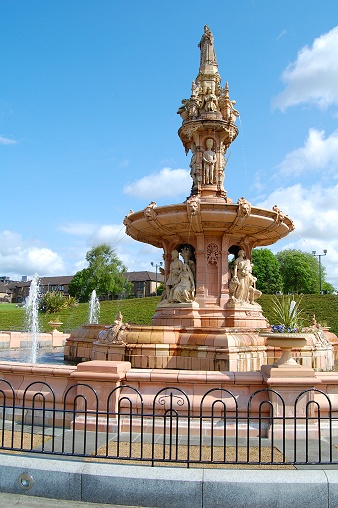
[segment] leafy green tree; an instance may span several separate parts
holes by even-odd
[[[289,249],[280,252],[275,255],[280,265],[280,269],[283,281],[283,289],[285,293],[319,293],[319,271],[318,259],[314,256],[312,254],[293,249]],[[325,281],[325,270],[322,266],[322,281]]]
[[[282,277],[280,271],[280,265],[272,251],[266,248],[262,249],[254,249],[252,252],[253,274],[257,278],[256,287],[264,294],[274,294],[281,291],[283,287]]]
[[[325,281],[323,282],[322,283],[322,291],[327,294],[332,294],[336,291],[335,290],[334,286],[326,281]],[[321,267],[324,268],[324,276],[325,274],[325,267]]]
[[[109,244],[101,244],[88,251],[86,255],[86,259],[88,263],[88,267],[76,273],[69,286],[69,294],[78,298],[79,302],[84,302],[88,301],[93,290],[95,289],[98,296],[108,294],[117,295],[123,293],[128,294],[130,291],[131,284],[123,275],[126,270],[126,268],[116,255],[114,251]]]

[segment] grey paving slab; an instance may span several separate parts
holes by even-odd
[[[32,478],[32,484],[30,489],[25,491],[31,495],[48,497],[58,499],[60,498],[74,500],[81,500],[81,476],[84,465],[80,462],[48,459],[36,457],[27,457],[19,455],[1,454],[0,481],[1,491],[16,494],[22,494],[23,489],[20,483],[21,474],[27,475]]]
[[[145,466],[139,466],[109,465],[101,463],[86,463],[82,476],[82,499],[86,501],[106,502],[124,505],[137,505],[158,508],[202,508],[202,497],[203,469],[190,470],[172,467],[166,468],[152,468]]]
[[[54,452],[58,452],[71,453],[79,455],[91,454],[93,452],[98,449],[106,443],[106,434],[104,433],[86,432],[78,430],[75,433],[71,430],[66,430],[64,433],[62,432],[55,436],[54,440],[47,441],[44,445],[44,451],[51,452],[53,447]],[[41,448],[40,446],[36,448]]]
[[[330,444],[326,438],[320,440],[314,439],[304,440],[306,439],[297,439],[295,444],[294,438],[285,440],[285,456],[288,461],[307,462],[338,462],[338,449],[334,446],[330,446]],[[283,452],[283,440],[275,440],[274,443],[280,452]]]
[[[23,508],[94,508],[121,508],[121,505],[89,503],[81,501],[60,500],[21,494],[9,494],[0,492],[0,508],[16,507]],[[130,507],[125,506],[122,508],[141,508],[134,505],[133,507],[129,506]]]
[[[203,508],[231,507],[254,508],[272,507],[277,508],[303,508],[307,507],[328,508],[328,490],[326,474],[322,471],[298,471],[246,470],[227,470],[226,475],[221,470],[205,470],[203,488]]]

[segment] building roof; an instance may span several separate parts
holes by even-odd
[[[156,283],[156,272],[144,271],[137,271],[133,272],[126,272],[123,274],[130,282],[155,281]],[[164,277],[159,271],[157,274],[157,282],[160,282],[159,283],[164,281]]]
[[[10,289],[9,284],[5,284],[1,282],[0,283],[0,293],[4,293],[11,294],[12,292],[11,287]]]
[[[41,277],[40,280],[40,285],[42,286],[55,285],[59,286],[60,285],[68,285],[72,280],[74,276],[73,275],[71,276],[63,276],[45,277]],[[31,283],[31,281],[21,282],[23,281],[19,282],[12,282],[8,284],[9,289],[10,288],[19,287],[29,287]]]

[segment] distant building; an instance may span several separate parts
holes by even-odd
[[[12,301],[12,290],[9,288],[8,283],[5,283],[1,281],[0,284],[0,303],[11,303]]]
[[[132,289],[131,293],[133,297],[139,298],[153,296],[156,294],[156,273],[147,271],[127,272],[123,274],[132,284]],[[157,273],[157,286],[164,281],[164,277],[161,273]]]
[[[40,289],[43,294],[49,291],[57,291],[62,292],[65,297],[69,296],[68,288],[73,276],[58,276],[54,277],[40,277]],[[24,281],[20,282],[13,282],[9,283],[7,287],[12,291],[12,303],[21,303],[25,300],[29,293],[31,281]]]
[[[157,278],[157,288],[164,280],[164,276],[160,273],[151,272],[147,271],[127,272],[123,274],[132,284],[131,296],[138,298],[152,296],[156,295],[156,276]],[[20,282],[10,281],[9,277],[3,276],[0,280],[0,303],[23,303],[28,296],[31,282],[30,280],[23,280]],[[42,294],[53,291],[57,291],[62,292],[65,297],[69,297],[69,285],[74,276],[56,276],[54,277],[40,277],[40,289]],[[103,295],[102,300],[107,299],[112,299],[119,298],[115,295]],[[26,275],[23,279],[27,279]]]
[[[0,283],[9,284],[7,283],[12,282],[10,278],[7,276],[0,276]]]

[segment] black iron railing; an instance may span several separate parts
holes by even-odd
[[[268,389],[257,390],[244,404],[234,393],[222,388],[214,388],[201,395],[197,411],[195,400],[193,410],[191,399],[184,391],[176,387],[165,387],[150,399],[131,386],[120,386],[111,391],[104,402],[88,384],[79,383],[68,388],[59,401],[52,387],[48,383],[34,382],[21,391],[15,390],[9,382],[3,379],[0,383],[0,449],[34,453],[109,459],[120,462],[147,463],[151,465],[166,463],[189,466],[214,464],[218,466],[243,465],[282,465],[290,467],[302,464],[338,464],[338,417],[333,413],[329,397],[323,392],[313,389],[301,392],[290,408],[278,392]]]

